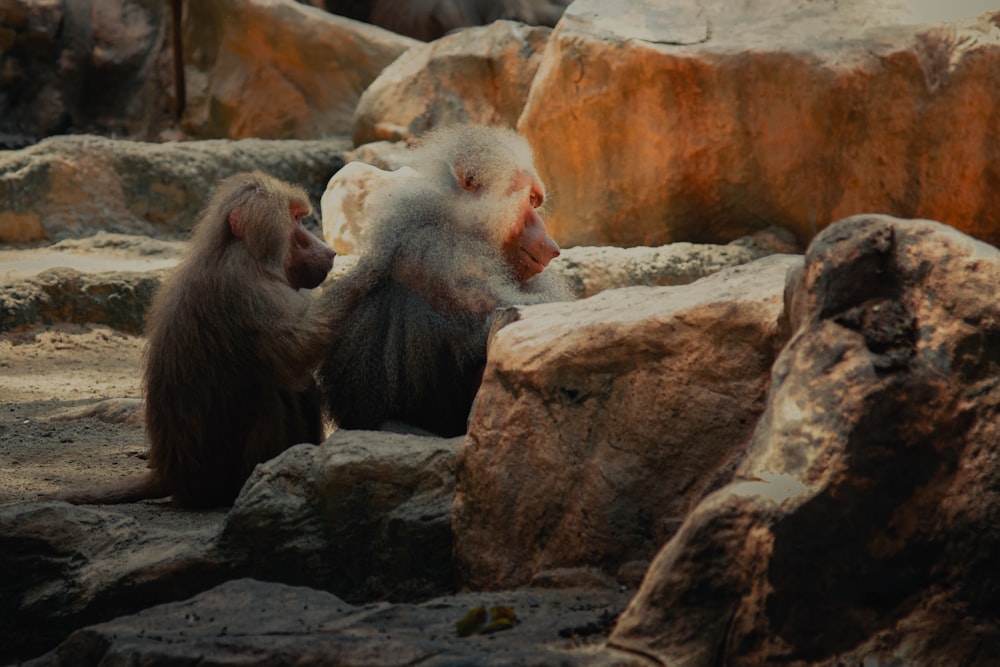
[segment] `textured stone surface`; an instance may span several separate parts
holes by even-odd
[[[413,600],[453,590],[455,586],[450,525],[451,502],[454,491],[454,461],[461,440],[390,433],[338,430],[321,447],[299,446],[256,468],[227,518],[221,537],[223,548],[237,560],[249,558],[255,576],[328,589],[352,601],[378,599]]]
[[[188,102],[182,123],[185,132],[200,138],[239,138],[302,139],[350,135],[354,109],[363,91],[385,67],[418,42],[376,27],[336,16],[291,0],[219,0],[211,2],[185,3],[184,36]]]
[[[382,72],[360,98],[354,116],[353,136],[356,144],[415,136],[439,125],[468,122],[514,127],[522,111],[550,29],[534,27],[508,21],[499,21],[487,26],[459,31],[428,44],[414,46]]]
[[[152,667],[166,667],[181,664],[267,666],[351,665],[373,667],[415,664],[435,666],[474,665],[493,666],[562,665],[649,666],[652,662],[602,647],[603,632],[624,604],[627,596],[614,590],[519,591],[493,594],[475,593],[436,599],[420,605],[378,603],[355,607],[326,592],[244,579],[228,583],[186,601],[157,607],[78,631],[54,651],[29,664],[35,667],[54,666],[76,667],[129,661]],[[500,605],[513,611],[519,622],[509,629],[487,635],[458,637],[455,624],[477,607],[488,610]]]
[[[992,74],[1000,65],[1000,30],[990,17],[917,25],[902,3],[861,0],[822,1],[768,0],[732,6],[724,2],[630,0],[616,3],[579,0],[569,7],[550,37],[518,127],[532,143],[543,180],[557,195],[550,219],[555,238],[563,245],[658,245],[675,241],[726,242],[767,224],[793,229],[803,243],[833,221],[854,213],[879,212],[941,220],[982,239],[1000,243],[1000,191],[993,185],[1000,177],[996,117],[1000,96]],[[961,16],[961,2],[942,6],[951,17]]]
[[[801,263],[801,257],[778,255],[726,270],[685,287],[613,289],[581,302],[520,308],[521,320],[500,330],[490,344],[487,367],[460,456],[454,515],[456,552],[465,580],[475,587],[493,589],[521,585],[545,569],[591,565],[613,574],[632,561],[652,558],[705,491],[727,480],[762,411],[770,367],[787,334],[779,325],[786,272]]]
[[[736,481],[703,501],[655,560],[640,590],[614,632],[613,644],[673,664],[839,664],[990,665],[1000,649],[995,600],[1000,583],[994,563],[999,541],[994,527],[1000,514],[998,435],[1000,309],[992,292],[1000,276],[1000,251],[937,223],[858,215],[829,227],[812,242],[803,268],[790,275],[786,294],[794,335],[775,363],[766,409]]]
[[[98,231],[120,232],[176,238],[186,234],[218,181],[236,172],[260,169],[276,177],[305,187],[316,205],[331,175],[344,164],[342,156],[349,146],[345,141],[268,141],[253,139],[238,141],[221,140],[158,144],[85,136],[53,137],[21,151],[0,152],[0,243],[52,241],[91,235]]]

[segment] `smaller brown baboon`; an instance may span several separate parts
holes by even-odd
[[[319,443],[323,438],[319,395],[311,375],[330,339],[329,317],[320,312],[320,301],[305,290],[319,286],[331,268],[335,252],[306,230],[301,221],[312,212],[306,192],[259,172],[234,175],[221,183],[193,231],[188,255],[158,291],[149,312],[144,377],[146,432],[149,443],[150,471],[118,487],[91,493],[63,495],[62,499],[78,503],[118,503],[171,495],[175,506],[202,507],[231,503],[255,466],[297,443]]]
[[[403,422],[442,436],[463,434],[486,360],[487,339],[495,309],[506,306],[570,299],[569,290],[558,276],[543,271],[560,247],[550,238],[537,211],[546,197],[527,142],[513,131],[492,127],[461,125],[433,132],[415,152],[410,165],[414,171],[395,180],[377,193],[361,243],[358,264],[324,293],[336,335],[318,375],[328,414],[342,428],[381,428],[388,422]]]

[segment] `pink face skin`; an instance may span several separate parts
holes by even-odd
[[[295,289],[312,289],[321,284],[331,270],[336,252],[304,228],[302,221],[309,213],[308,209],[293,205],[291,211],[291,219],[294,225],[290,237],[290,246],[284,265],[285,275],[290,286]]]
[[[518,222],[514,225],[510,235],[504,243],[502,249],[516,280],[523,283],[542,272],[551,260],[560,254],[559,246],[548,234],[543,221],[535,210],[544,203],[544,194],[539,184],[532,178],[528,198],[520,213]]]

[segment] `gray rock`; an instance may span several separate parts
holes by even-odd
[[[255,576],[328,589],[350,600],[390,599],[399,600],[422,599],[454,590],[457,584],[452,560],[451,509],[454,487],[454,462],[461,440],[390,433],[342,430],[334,433],[322,446],[298,446],[257,467],[227,517],[221,537],[222,548],[236,559],[250,558]]]
[[[157,603],[185,598],[231,577],[229,564],[211,556],[212,547],[223,513],[208,512],[180,517],[167,508],[141,506],[138,517],[106,509],[74,506],[59,502],[17,504],[0,508],[0,636],[4,636],[0,659],[35,656],[60,641],[74,629]]]
[[[185,601],[152,608],[140,613],[79,630],[56,650],[27,664],[36,667],[105,665],[127,660],[151,667],[165,667],[176,664],[270,666],[349,665],[372,667],[420,664],[437,667],[467,665],[499,666],[559,665],[652,666],[646,659],[602,647],[603,635],[628,598],[617,590],[574,589],[561,591],[530,590],[495,593],[472,593],[432,600],[419,605],[381,603],[355,607],[330,594],[309,589],[244,579],[230,582]],[[490,609],[501,605],[513,611],[518,621],[512,628],[487,635],[457,636],[455,624],[476,608]]]

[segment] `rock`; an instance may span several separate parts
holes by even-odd
[[[69,268],[54,268],[27,279],[0,288],[0,331],[12,331],[39,324],[52,324],[58,322],[82,324],[105,324],[126,332],[136,334],[143,333],[147,311],[156,290],[167,274],[165,269],[143,272],[110,272],[94,274],[83,273]]]
[[[642,586],[612,634],[612,644],[670,664],[840,664],[989,665],[1000,650],[1000,630],[995,611],[1000,584],[994,560],[1000,544],[995,527],[1000,516],[1000,435],[995,417],[1000,406],[1000,309],[992,292],[1000,277],[1000,251],[938,223],[870,215],[850,217],[829,227],[813,240],[802,268],[789,274],[786,295],[793,336],[775,363],[766,408],[735,481],[702,501],[656,558]]]
[[[322,228],[325,241],[339,254],[349,254],[358,252],[361,235],[366,221],[370,219],[367,203],[374,193],[376,200],[380,190],[417,173],[411,168],[405,166],[395,170],[384,170],[360,161],[349,162],[331,178],[321,199]]]
[[[1000,38],[995,17],[960,20],[962,4],[940,5],[953,19],[936,25],[917,25],[903,3],[872,1],[805,3],[794,0],[769,0],[732,7],[726,3],[576,0],[551,34],[518,127],[534,146],[541,177],[559,198],[550,218],[554,237],[564,245],[658,245],[677,241],[726,242],[768,224],[792,229],[803,243],[832,222],[850,214],[878,211],[901,216],[937,218],[981,239],[1000,244],[1000,191],[990,184],[1000,178],[1000,143],[994,140],[1000,93],[988,74],[1000,68]]]
[[[299,446],[256,468],[227,518],[220,542],[234,560],[250,559],[255,577],[324,588],[353,601],[390,598],[396,600],[421,599],[455,590],[450,521],[454,482],[454,460],[461,440],[390,433],[340,430],[334,433],[321,447]]]
[[[60,502],[21,503],[0,508],[0,633],[13,639],[0,646],[0,662],[8,656],[29,657],[51,648],[75,628],[202,592],[229,579],[248,576],[328,590],[356,602],[384,599],[414,601],[454,592],[457,585],[452,557],[451,508],[454,489],[454,460],[461,440],[386,433],[339,431],[320,446],[300,445],[257,467],[230,511],[176,512],[163,502],[131,504],[109,508],[79,507]]]
[[[663,286],[688,284],[725,268],[746,263],[771,254],[800,252],[797,245],[785,230],[768,229],[724,245],[679,242],[657,247],[645,247],[622,248],[611,246],[585,246],[564,249],[561,255],[552,262],[548,269],[562,275],[577,297],[588,297],[608,289],[640,285]]]
[[[318,201],[331,175],[343,165],[343,154],[349,146],[342,141],[303,141],[225,140],[156,144],[83,136],[53,137],[23,150],[0,153],[0,242],[21,243],[66,239],[105,231],[178,238],[187,233],[218,180],[237,172],[258,169],[307,188],[314,201]]]
[[[437,126],[465,122],[514,127],[523,109],[550,30],[506,21],[498,21],[485,27],[462,30],[430,43],[414,46],[382,72],[361,96],[354,114],[353,135],[356,146],[378,140],[397,140],[419,135]]]
[[[197,517],[187,516],[178,527],[161,517],[154,523],[102,509],[53,502],[0,506],[0,633],[4,638],[0,659],[36,655],[62,640],[71,630],[124,613],[131,613],[151,603],[182,599],[223,581],[229,565],[210,556],[210,548],[222,514],[207,511]]]
[[[0,115],[0,147],[18,148],[53,134],[90,132],[111,135],[153,138],[171,124],[174,103],[169,54],[163,47],[169,33],[168,3],[151,0],[33,0],[6,0],[0,13]]]
[[[684,287],[634,288],[608,291],[583,301],[518,309],[522,319],[501,329],[490,342],[487,367],[459,458],[453,526],[463,581],[476,588],[495,589],[521,585],[543,570],[593,565],[612,575],[628,563],[652,558],[703,494],[728,480],[764,407],[770,367],[788,334],[779,324],[785,274],[803,259],[781,254],[729,269]]]
[[[153,667],[182,664],[299,665],[364,665],[372,667],[417,664],[439,667],[447,665],[652,665],[649,661],[601,647],[601,623],[616,616],[626,597],[614,590],[521,591],[467,594],[437,599],[419,605],[376,603],[357,608],[326,592],[246,579],[232,581],[183,602],[163,605],[77,631],[56,650],[27,664],[36,667],[95,665],[130,661]],[[455,624],[473,609],[499,606],[512,610],[518,622],[509,629],[484,636],[458,637]]]
[[[185,131],[198,138],[228,138],[307,139],[350,135],[354,110],[360,96],[382,70],[417,41],[364,23],[347,19],[289,0],[221,0],[213,2],[185,3],[184,29],[185,71],[188,103],[181,123]]]
[[[508,19],[532,25],[554,26],[570,0],[447,0],[443,2],[429,2],[418,0],[372,0],[369,18],[372,22],[387,29],[427,41],[435,40],[461,28],[478,25],[487,25],[499,20]],[[351,4],[366,4],[363,0]],[[335,5],[340,4],[333,0],[327,0]]]

